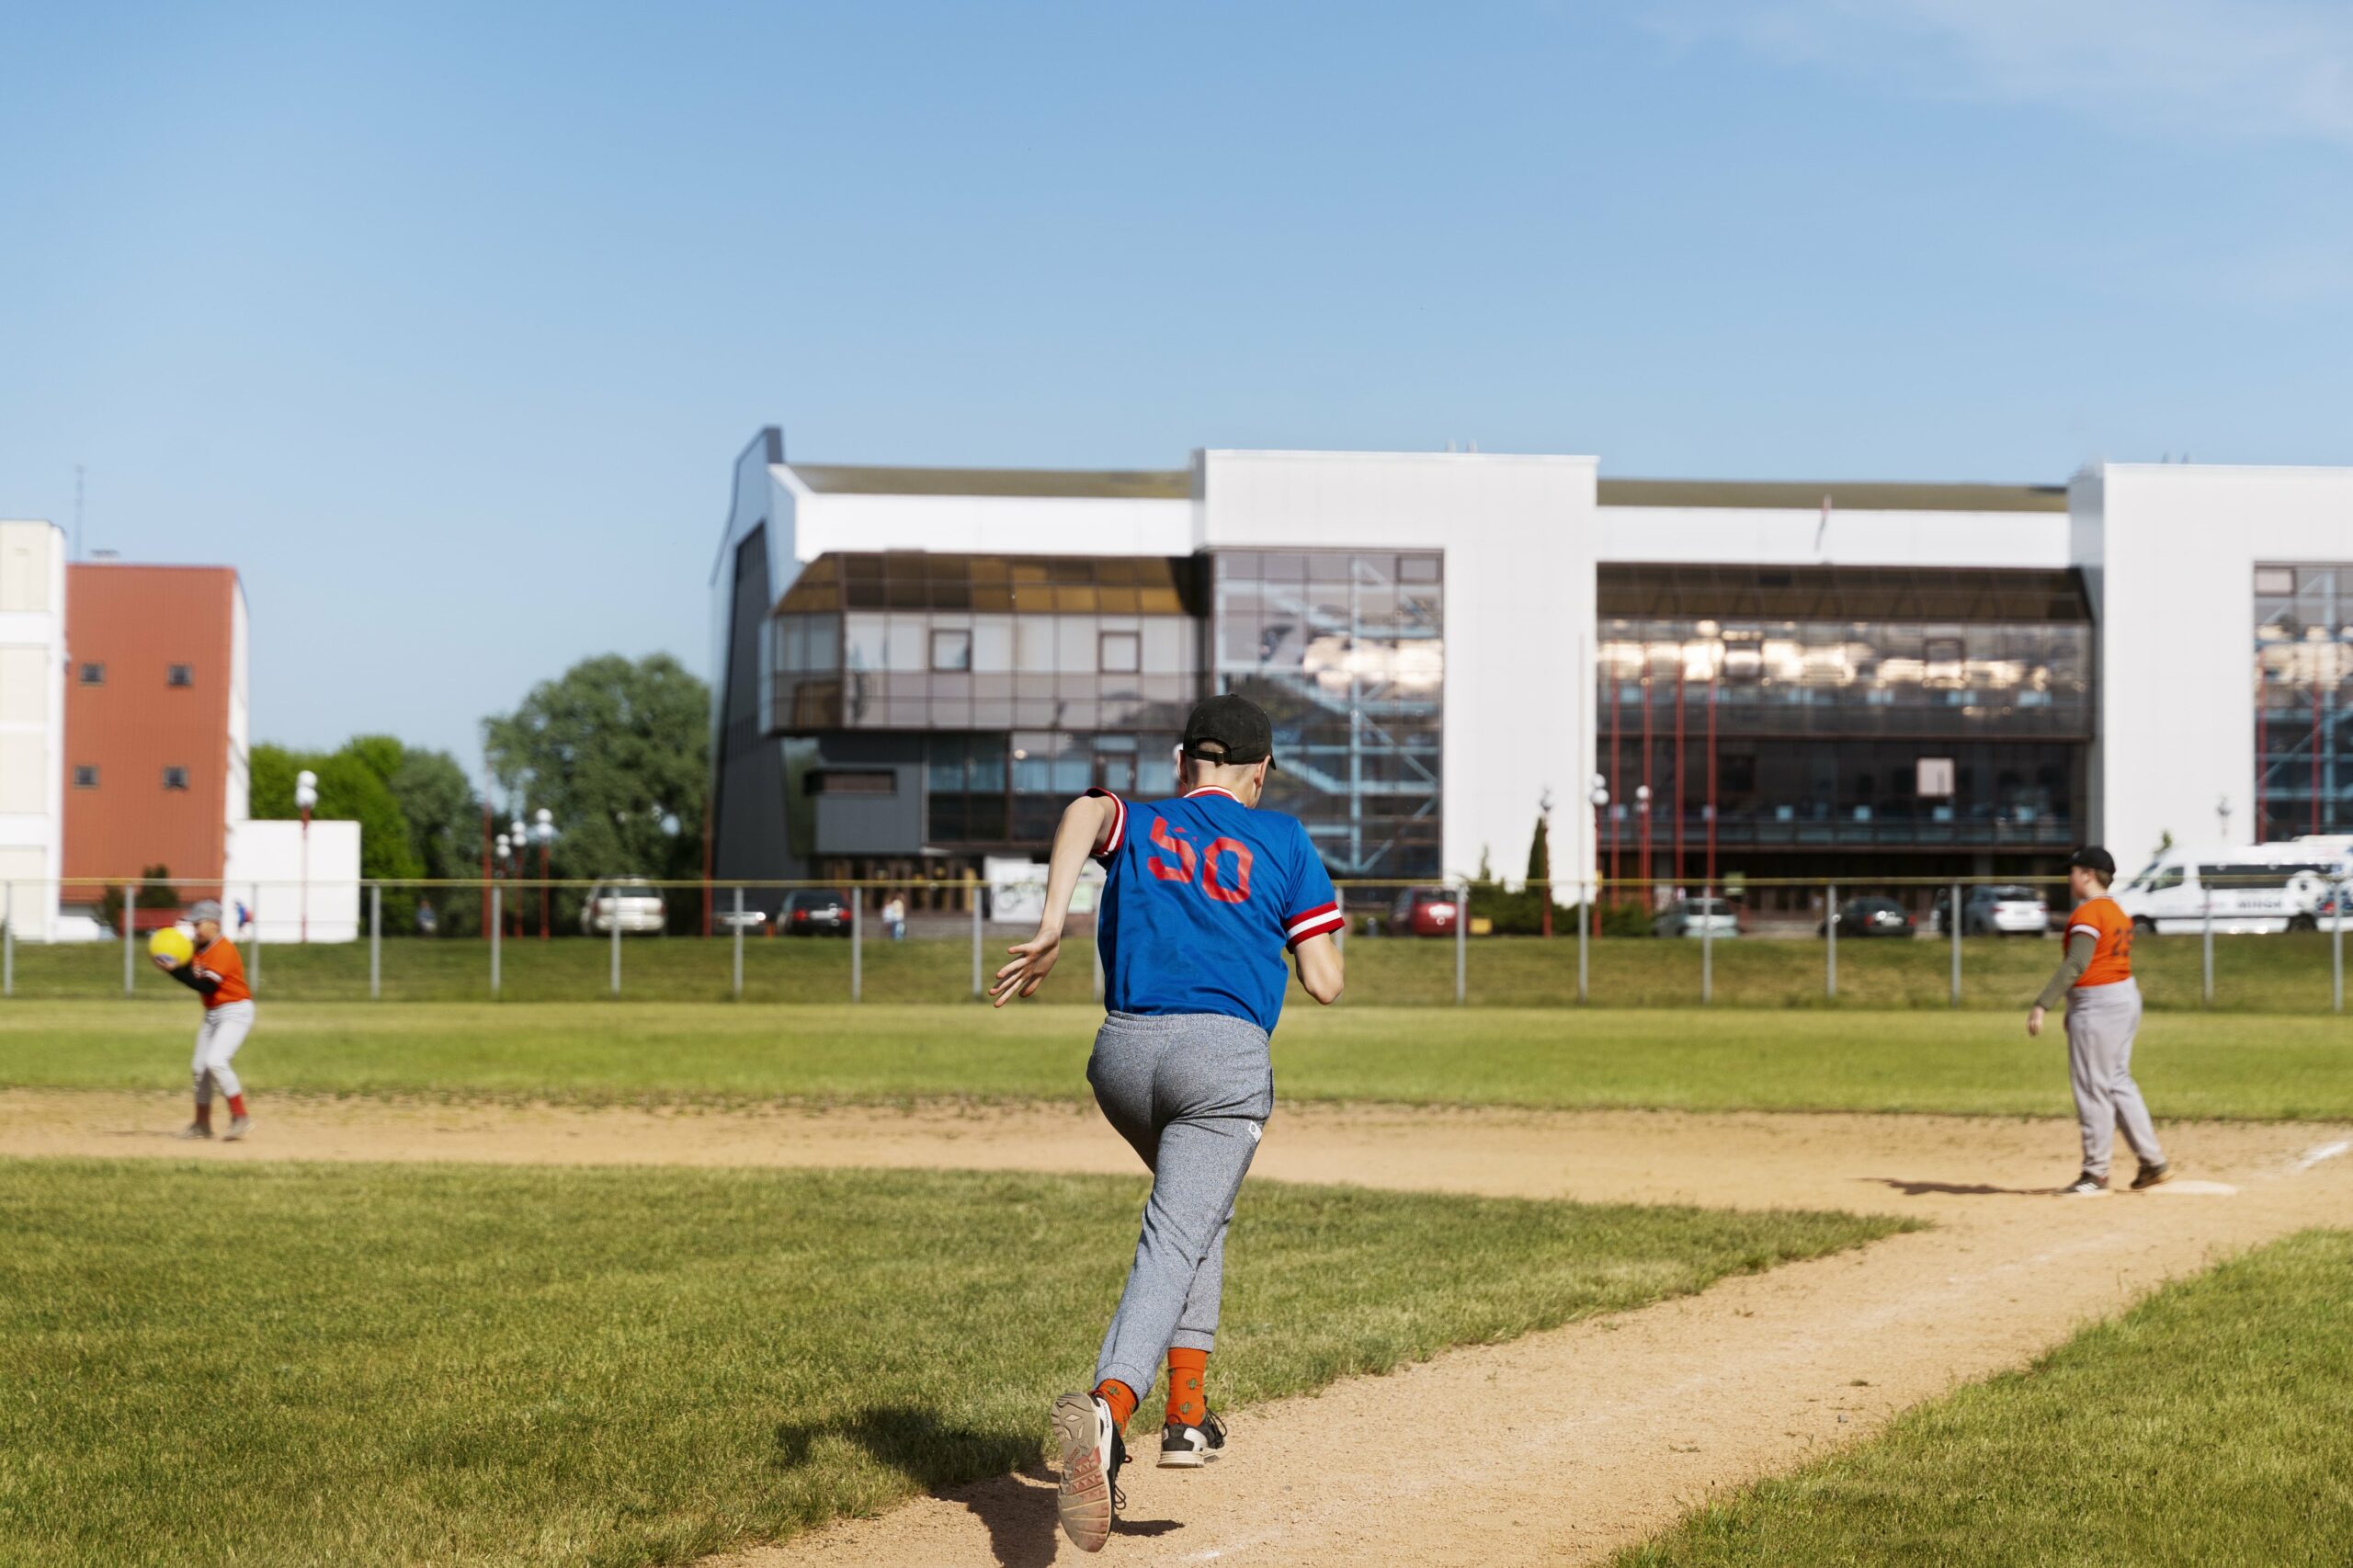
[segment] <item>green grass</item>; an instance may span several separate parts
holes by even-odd
[[[2345,1317],[2353,1289],[2353,1232],[2305,1232],[2159,1292],[2120,1320],[2088,1329],[2029,1370],[1997,1378],[1903,1416],[1880,1438],[1694,1514],[1666,1538],[1619,1556],[1617,1568],[1679,1568],[1754,1563],[1975,1565],[2189,1563],[2251,1567],[2353,1562],[2353,1340]]]
[[[1084,1099],[1084,1062],[1099,1015],[1081,1008],[869,1006],[784,1008],[696,1003],[665,1006],[307,1004],[267,1003],[237,1066],[256,1092],[448,1095],[608,1102],[797,1098],[882,1101],[926,1097]],[[1275,1039],[1278,1093],[1286,1098],[1566,1107],[1862,1110],[2061,1116],[2071,1113],[2063,1041],[2055,1029],[2029,1041],[2020,1014],[1373,1008],[1347,1004],[1334,1010],[1294,1006]],[[2175,1014],[2151,1017],[2141,1035],[2133,1067],[2160,1118],[2329,1119],[2353,1116],[2353,1027],[2340,1019]],[[184,1086],[197,1008],[183,1005],[17,1003],[0,1009],[0,1085],[157,1089]]]
[[[1050,1396],[1085,1381],[1131,1249],[1142,1180],[1024,1175],[274,1165],[234,1168],[123,1162],[0,1163],[0,1560],[12,1563],[670,1563],[1037,1460]],[[1522,1202],[1258,1184],[1246,1188],[1229,1257],[1229,1296],[1212,1397],[1243,1403],[1702,1288],[1720,1276],[1849,1247],[1907,1227],[1884,1218]],[[1042,1556],[1053,1528],[1050,1508],[1023,1523],[1022,1556]]]
[[[1722,1006],[1770,1008],[1944,1010],[1949,1005],[1949,946],[1942,941],[1848,940],[1839,945],[1839,998],[1824,997],[1824,945],[1816,940],[1746,938],[1714,945],[1713,998]],[[2331,1006],[2331,937],[2325,934],[2216,938],[2216,1010],[2311,1015]],[[1467,999],[1481,1006],[1562,1006],[1576,1001],[1576,942],[1566,933],[1553,939],[1493,937],[1466,944]],[[1590,944],[1590,1000],[1615,1007],[1683,1007],[1699,998],[1701,955],[1698,942],[1610,937]],[[1353,937],[1347,946],[1349,995],[1361,1005],[1452,1005],[1455,944],[1445,940]],[[732,995],[733,943],[680,937],[623,942],[622,1001],[721,1001]],[[950,1002],[971,997],[972,945],[961,938],[862,942],[864,999],[897,1003]],[[746,939],[745,944],[746,1000],[827,1006],[848,999],[851,957],[842,939]],[[574,937],[502,944],[502,1000],[587,1001],[608,996],[609,943]],[[461,1001],[489,998],[488,946],[478,941],[402,938],[383,942],[381,987],[387,1001]],[[267,947],[260,956],[258,992],[271,1000],[352,1000],[369,997],[368,948],[361,944]],[[2040,988],[2061,956],[2056,941],[1984,937],[1965,942],[1963,1003],[1968,1008],[2022,1009]],[[19,945],[16,993],[22,999],[102,999],[123,994],[119,944]],[[2149,1006],[2158,1011],[2201,1008],[2201,943],[2192,936],[2142,940],[2133,958]],[[1085,1005],[1090,997],[1088,953],[1080,947],[1044,994],[1052,1003]],[[185,990],[150,968],[134,965],[135,994],[185,1002]],[[992,969],[1017,934],[992,927],[983,956]]]

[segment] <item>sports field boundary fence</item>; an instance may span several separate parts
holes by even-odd
[[[257,995],[306,1000],[722,1000],[799,1003],[982,999],[1006,948],[1035,931],[1043,880],[926,879],[698,881],[520,879],[153,884],[138,878],[0,882],[0,999],[181,995],[147,960],[144,937],[202,897],[221,901]],[[2057,879],[1726,879],[1715,885],[1608,878],[1550,884],[1461,878],[1338,883],[1353,998],[1378,1003],[1469,1006],[2026,1006],[2058,960],[2063,920],[2066,889]],[[2136,933],[2134,964],[2153,1006],[2286,1013],[2345,1011],[2344,944],[2353,915],[2353,880],[2249,890],[2258,909],[2217,878],[2192,914]],[[1970,889],[2035,889],[2047,902],[2039,926],[1998,936]],[[1103,993],[1087,881],[1065,930],[1066,949],[1088,949],[1096,999]],[[844,912],[815,925],[786,919],[793,893],[833,898]],[[606,920],[598,893],[617,888],[622,900],[661,899],[654,915]],[[839,954],[779,959],[806,930],[841,937]]]

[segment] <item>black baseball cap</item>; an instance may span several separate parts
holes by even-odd
[[[1258,705],[1236,694],[1220,694],[1199,702],[1188,714],[1179,747],[1184,756],[1216,764],[1245,765],[1271,759],[1271,722]]]
[[[2112,879],[2116,873],[2116,867],[2112,856],[2103,847],[2097,846],[2085,846],[2075,850],[2068,858],[2067,865],[2071,868],[2080,868],[2097,872],[2105,877]]]

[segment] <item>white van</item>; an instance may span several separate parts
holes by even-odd
[[[2222,934],[2249,934],[2313,929],[2353,921],[2343,912],[2346,901],[2334,896],[2353,873],[2353,836],[2309,836],[2286,842],[2238,847],[2171,846],[2134,877],[2115,889],[2112,896],[2143,935],[2203,930],[2211,900],[2213,930]]]

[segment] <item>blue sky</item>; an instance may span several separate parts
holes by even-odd
[[[1481,447],[1599,453],[1608,474],[2056,481],[2091,457],[2353,464],[2353,10],[2259,0],[1662,0],[1657,5],[1105,5],[6,6],[0,35],[0,515],[72,518],[76,463],[88,467],[85,542],[140,559],[235,563],[255,609],[256,734],[307,745],[378,729],[476,756],[476,722],[579,655],[611,649],[706,661],[704,583],[734,453],[767,422],[806,460],[1176,467],[1193,446]]]

